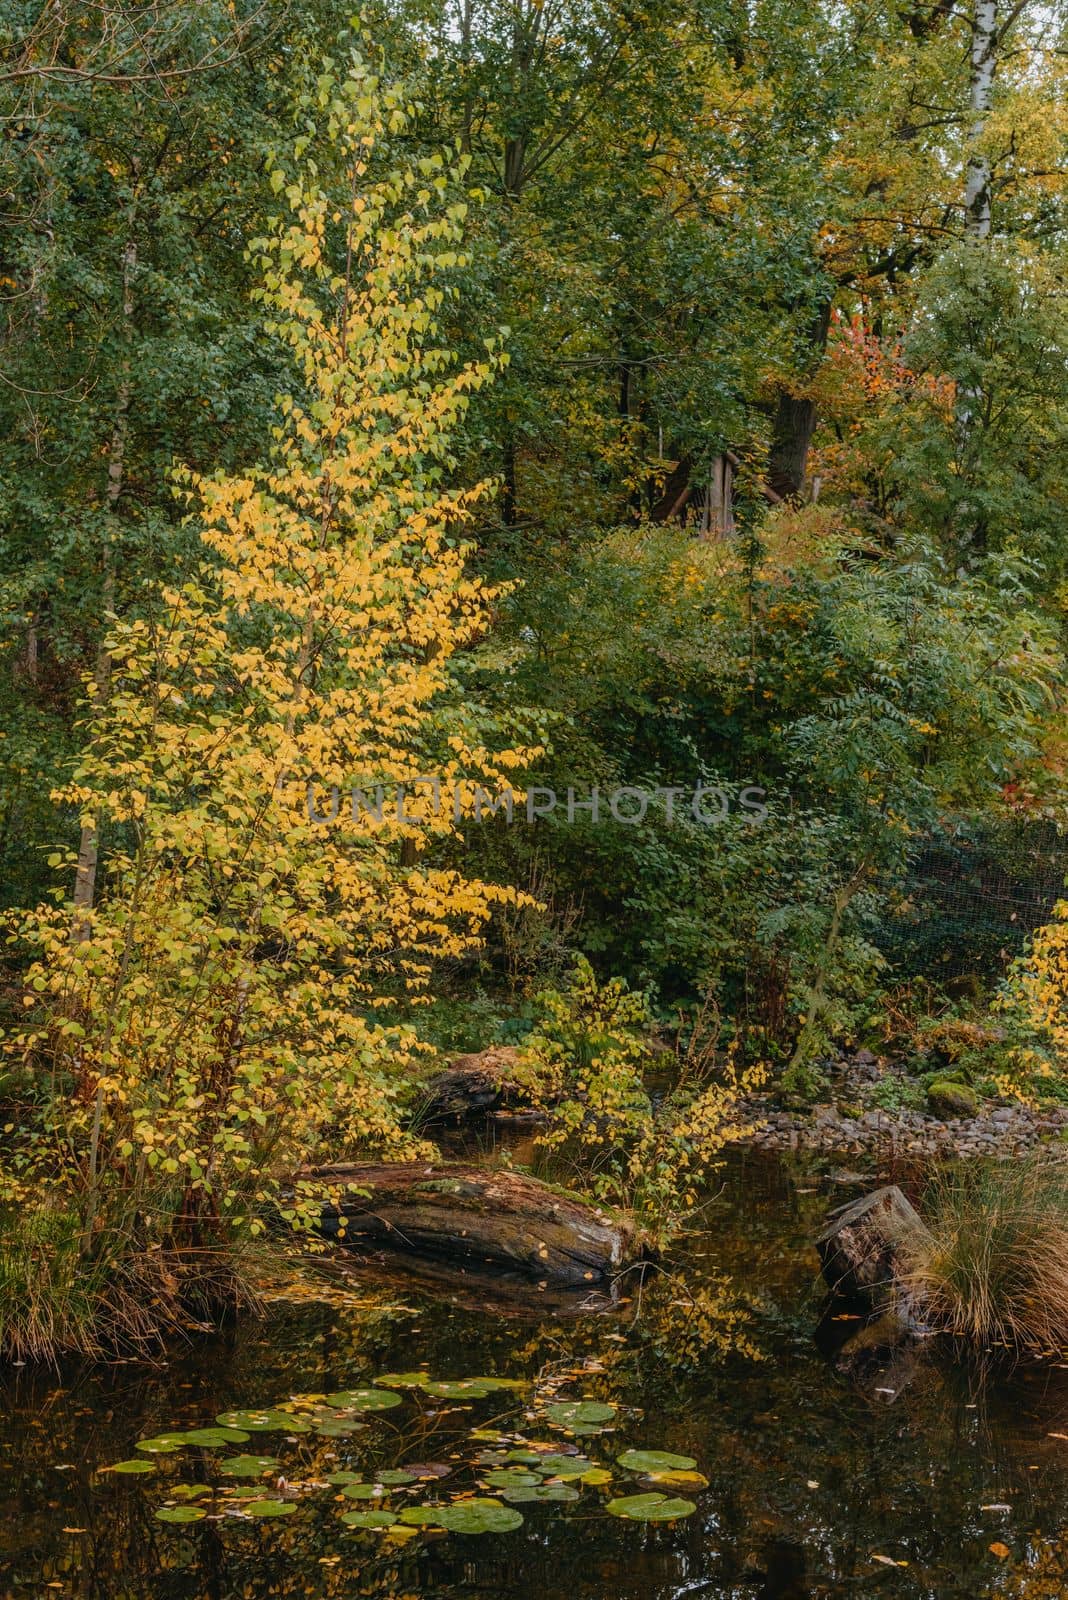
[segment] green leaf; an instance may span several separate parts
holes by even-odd
[[[164,1523],[185,1524],[194,1523],[204,1520],[206,1513],[202,1508],[189,1505],[181,1505],[170,1507],[163,1507],[156,1510],[154,1514],[156,1519]]]
[[[628,1520],[657,1522],[676,1520],[690,1515],[697,1509],[694,1502],[682,1499],[670,1499],[662,1495],[651,1493],[614,1499],[608,1502],[605,1509],[612,1515]]]
[[[696,1459],[660,1451],[628,1450],[618,1458],[619,1465],[630,1471],[645,1473],[673,1471],[688,1471],[694,1469],[697,1464]]]
[[[277,1469],[280,1465],[276,1458],[243,1454],[226,1459],[220,1463],[219,1470],[225,1475],[235,1477],[259,1477],[269,1470]]]

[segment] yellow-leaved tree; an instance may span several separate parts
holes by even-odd
[[[455,489],[450,443],[475,392],[506,358],[490,339],[483,360],[460,367],[439,341],[437,319],[460,248],[465,206],[452,198],[462,171],[438,157],[382,173],[383,151],[411,113],[357,58],[344,78],[324,72],[291,169],[271,174],[283,211],[251,246],[272,333],[288,347],[297,381],[280,402],[267,462],[245,474],[181,479],[205,552],[190,581],[162,593],[155,618],[113,623],[107,689],[89,700],[87,747],[67,797],[110,842],[97,905],[38,907],[15,930],[37,952],[26,986],[26,1021],[7,1044],[32,1065],[43,1099],[6,1160],[7,1193],[54,1230],[61,1215],[74,1278],[98,1263],[113,1306],[115,1275],[152,1272],[156,1310],[115,1316],[124,1333],[150,1332],[207,1277],[225,1241],[258,1230],[267,1206],[307,1225],[316,1206],[290,1175],[326,1142],[332,1159],[360,1148],[402,1148],[397,1099],[419,1043],[411,1029],[378,1021],[389,998],[425,988],[430,962],[468,949],[505,890],[433,866],[433,841],[527,760],[524,749],[490,750],[453,684],[454,654],[484,627],[491,594],[468,571],[462,531],[488,485]],[[326,160],[349,184],[342,203],[319,175]]]

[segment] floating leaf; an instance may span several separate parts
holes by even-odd
[[[101,1470],[113,1473],[128,1474],[142,1474],[155,1472],[156,1468],[152,1462],[141,1459],[130,1459],[113,1464]]]
[[[446,1508],[442,1507],[416,1506],[402,1508],[395,1519],[402,1524],[414,1526],[442,1526],[441,1515]]]
[[[178,1433],[171,1433],[164,1435],[156,1436],[143,1439],[136,1442],[135,1448],[148,1454],[170,1454],[179,1451],[185,1442],[185,1435]]]
[[[354,1482],[343,1488],[342,1493],[347,1498],[355,1500],[369,1500],[383,1497],[386,1491],[383,1485],[379,1483],[359,1482]]]
[[[342,1470],[328,1475],[325,1480],[329,1485],[342,1486],[360,1481],[360,1474],[350,1470]]]
[[[587,1400],[556,1402],[546,1407],[546,1414],[551,1421],[567,1428],[579,1426],[584,1428],[606,1423],[615,1417],[617,1408],[611,1404]]]
[[[593,1468],[582,1475],[581,1481],[590,1486],[603,1486],[612,1482],[613,1474],[602,1468]]]
[[[267,1471],[279,1467],[279,1461],[272,1457],[244,1454],[229,1458],[221,1462],[219,1470],[227,1476],[240,1477],[259,1477]]]
[[[310,1424],[292,1414],[275,1409],[256,1411],[231,1411],[218,1415],[215,1422],[222,1428],[242,1430],[249,1432],[261,1432],[276,1431],[302,1434],[310,1431]]]
[[[211,1495],[213,1491],[209,1485],[203,1484],[195,1484],[191,1485],[179,1483],[170,1488],[169,1493],[174,1498],[184,1500],[191,1500],[203,1498]]]
[[[1008,1559],[1011,1554],[1010,1548],[1001,1542],[994,1542],[989,1547],[989,1551],[999,1559],[1004,1560]]]
[[[541,1481],[537,1474],[524,1471],[517,1467],[500,1469],[492,1471],[486,1475],[486,1482],[494,1487],[505,1488],[513,1487],[539,1485]]]
[[[243,1513],[251,1517],[262,1518],[270,1518],[292,1514],[297,1508],[294,1502],[275,1499],[265,1498],[245,1502],[243,1506]]]
[[[650,1493],[619,1498],[608,1501],[605,1509],[611,1514],[627,1520],[644,1521],[671,1521],[690,1515],[696,1510],[695,1502],[683,1499],[670,1499],[660,1494]]]
[[[180,1436],[185,1443],[207,1448],[219,1448],[230,1444],[245,1443],[249,1438],[249,1433],[241,1428],[218,1426],[220,1427],[192,1430]]]
[[[646,1479],[651,1483],[662,1487],[693,1490],[702,1489],[708,1487],[708,1479],[697,1471],[661,1471],[645,1474]]]
[[[375,1382],[376,1386],[407,1388],[411,1387],[419,1387],[429,1381],[429,1376],[426,1372],[418,1371],[403,1373],[389,1373],[376,1378]]]
[[[355,1432],[364,1430],[367,1425],[356,1417],[337,1415],[322,1419],[316,1425],[314,1431],[319,1437],[330,1438],[336,1438],[345,1437]]]
[[[456,1502],[438,1511],[436,1521],[450,1532],[464,1534],[506,1533],[520,1527],[523,1522],[522,1514],[502,1504],[499,1500],[475,1498]]]
[[[571,1502],[580,1499],[579,1491],[567,1484],[559,1483],[543,1483],[532,1486],[519,1485],[503,1489],[503,1498],[510,1503],[543,1502]]]
[[[195,1523],[204,1520],[206,1513],[202,1508],[189,1505],[181,1505],[170,1507],[163,1507],[156,1510],[154,1514],[156,1519],[166,1523],[183,1524]]]
[[[619,1465],[628,1470],[644,1473],[650,1473],[670,1471],[688,1471],[697,1467],[696,1459],[669,1453],[650,1450],[628,1450],[619,1457]]]
[[[406,1485],[418,1481],[419,1474],[411,1471],[397,1468],[398,1469],[389,1469],[378,1474],[376,1478],[376,1482],[387,1485]]]
[[[369,1412],[382,1411],[401,1404],[401,1396],[387,1389],[363,1388],[338,1392],[327,1396],[327,1403],[332,1407],[345,1410],[350,1409]]]
[[[394,1518],[389,1511],[377,1509],[372,1510],[354,1510],[342,1514],[340,1520],[345,1526],[360,1528],[380,1528],[394,1525]]]

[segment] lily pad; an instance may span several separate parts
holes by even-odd
[[[690,1471],[697,1467],[697,1463],[694,1458],[653,1450],[628,1450],[619,1457],[619,1465],[628,1470],[643,1473],[651,1473],[673,1471]]]
[[[209,1497],[213,1492],[210,1486],[206,1484],[188,1484],[180,1483],[170,1487],[169,1492],[172,1498],[188,1501]]]
[[[224,1475],[235,1477],[259,1477],[268,1471],[279,1467],[278,1459],[272,1457],[244,1454],[229,1458],[221,1462],[219,1469]]]
[[[512,1531],[523,1525],[522,1514],[502,1504],[499,1500],[475,1498],[456,1502],[439,1510],[437,1521],[450,1532],[464,1534],[500,1534]]]
[[[448,1508],[431,1506],[409,1506],[399,1511],[396,1518],[397,1523],[418,1527],[423,1526],[444,1526],[440,1518]]]
[[[518,1485],[502,1489],[502,1496],[508,1502],[518,1504],[530,1502],[573,1502],[580,1498],[579,1492],[568,1484],[560,1483],[542,1484],[533,1485]]]
[[[262,1518],[269,1518],[288,1515],[294,1513],[297,1508],[295,1502],[266,1498],[244,1502],[243,1513],[251,1517]]]
[[[170,1454],[179,1451],[186,1442],[185,1435],[180,1433],[170,1433],[141,1439],[136,1442],[135,1448],[147,1454]]]
[[[493,1487],[502,1489],[519,1487],[540,1485],[541,1480],[537,1474],[524,1471],[517,1467],[493,1470],[486,1475],[486,1482]]]
[[[376,1509],[374,1510],[354,1510],[342,1514],[340,1520],[345,1526],[360,1528],[380,1528],[392,1526],[395,1518],[388,1511]]]
[[[428,1373],[421,1371],[414,1371],[402,1373],[389,1373],[375,1378],[375,1385],[390,1388],[420,1387],[425,1383],[430,1381]]]
[[[107,1472],[125,1474],[138,1474],[153,1473],[156,1469],[154,1463],[143,1459],[132,1459],[115,1463],[103,1469]]]
[[[605,1509],[611,1514],[627,1520],[660,1522],[676,1520],[691,1515],[696,1509],[695,1502],[683,1499],[671,1499],[659,1494],[651,1493],[618,1498],[608,1501]]]
[[[708,1487],[709,1480],[700,1472],[676,1470],[678,1471],[662,1471],[645,1474],[647,1481],[660,1487],[676,1489],[698,1490]]]
[[[325,1438],[340,1438],[365,1429],[368,1425],[355,1416],[339,1415],[325,1417],[317,1422],[314,1430],[317,1436]]]
[[[355,1482],[344,1487],[342,1493],[346,1498],[354,1500],[369,1500],[383,1498],[386,1492],[385,1488],[381,1483]]]
[[[412,1471],[396,1468],[398,1469],[389,1469],[378,1474],[375,1481],[382,1484],[394,1486],[407,1485],[418,1481],[420,1475]]]
[[[381,1411],[395,1407],[401,1403],[401,1396],[388,1389],[363,1388],[338,1392],[327,1396],[327,1402],[330,1406],[340,1409],[352,1409],[369,1412]]]
[[[219,1427],[190,1430],[181,1436],[184,1443],[207,1448],[220,1448],[228,1445],[249,1442],[249,1432],[236,1427]]]
[[[329,1484],[335,1486],[343,1486],[361,1481],[359,1473],[348,1470],[343,1470],[327,1475],[325,1481]]]
[[[546,1414],[551,1421],[565,1427],[579,1426],[585,1428],[606,1423],[612,1420],[617,1414],[617,1408],[611,1404],[588,1400],[556,1402],[546,1406]]]
[[[189,1505],[180,1505],[171,1507],[162,1507],[156,1510],[154,1514],[156,1519],[164,1523],[185,1524],[194,1523],[204,1520],[206,1513],[202,1508]]]
[[[267,1432],[274,1431],[301,1434],[310,1432],[310,1424],[292,1414],[274,1409],[256,1411],[236,1410],[217,1415],[216,1422],[221,1428],[243,1430],[247,1432]]]

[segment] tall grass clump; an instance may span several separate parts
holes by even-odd
[[[927,1231],[919,1230],[902,1243],[903,1290],[935,1325],[985,1348],[1004,1347],[1019,1354],[1040,1355],[1068,1346],[1068,1163],[1038,1158],[1021,1162],[975,1163],[944,1173],[932,1182],[923,1208]]]

